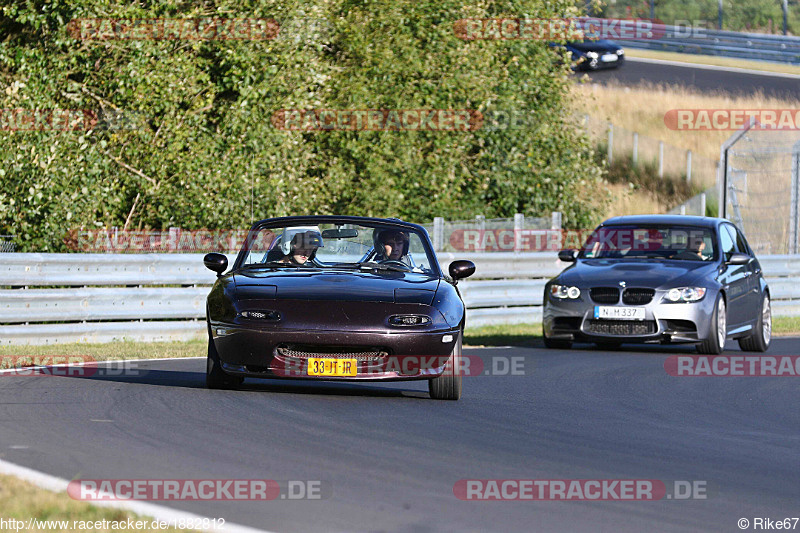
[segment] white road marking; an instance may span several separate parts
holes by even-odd
[[[194,521],[208,519],[205,517],[177,510],[147,502],[126,500],[127,501],[96,501],[90,502],[92,505],[126,510],[161,521],[173,521],[177,520]],[[0,458],[0,474],[12,475],[29,482],[39,487],[53,492],[66,494],[69,481],[5,461]],[[218,531],[234,533],[272,533],[268,531],[257,529],[226,522],[224,528]]]
[[[707,65],[703,64],[669,60],[654,59],[644,58],[626,57],[626,62],[639,62],[644,63],[668,65],[706,70],[733,72],[781,78],[796,79],[800,80],[800,74],[795,74],[765,71],[761,70],[749,69],[738,67],[729,67],[714,65]]]

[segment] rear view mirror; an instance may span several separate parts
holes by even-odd
[[[228,266],[228,260],[226,256],[222,254],[218,253],[209,253],[204,256],[204,265],[209,269],[217,273],[218,278],[227,268]]]
[[[466,260],[456,260],[449,264],[449,273],[453,280],[459,280],[471,276],[475,271],[475,265],[473,262]]]
[[[353,228],[349,228],[345,229],[338,228],[336,229],[327,229],[322,231],[322,235],[323,239],[337,239],[354,238],[358,236],[358,230]]]
[[[575,262],[577,258],[577,251],[573,249],[563,250],[559,251],[558,256],[559,260],[563,262]]]
[[[750,258],[748,255],[741,253],[733,253],[730,257],[726,262],[727,264],[734,265],[744,265],[750,262]]]

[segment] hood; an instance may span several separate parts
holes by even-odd
[[[342,300],[372,302],[418,303],[431,306],[439,282],[438,278],[416,273],[388,272],[379,273],[344,271],[286,271],[257,270],[246,272],[238,272],[233,275],[237,297],[241,299],[284,299],[318,301]]]
[[[649,261],[641,260],[627,261],[600,259],[580,259],[576,264],[566,269],[555,278],[561,284],[578,286],[580,288],[588,288],[598,286],[618,286],[620,281],[625,281],[628,287],[640,287],[658,289],[693,285],[697,280],[712,278],[717,266],[716,263],[695,261]]]

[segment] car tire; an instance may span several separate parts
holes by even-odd
[[[462,391],[461,353],[462,349],[462,335],[460,333],[443,372],[440,376],[429,380],[429,392],[431,399],[444,400],[457,400],[461,397]]]
[[[702,354],[718,355],[722,353],[727,335],[727,311],[724,297],[718,293],[711,321],[711,325],[708,338],[707,338],[697,345],[697,351]]]
[[[543,339],[545,347],[549,349],[570,349],[572,346],[572,341],[566,340],[553,339],[549,338],[543,328]]]
[[[230,389],[243,384],[244,378],[235,376],[231,376],[227,374],[222,370],[219,356],[209,329],[208,354],[207,360],[206,381],[206,387],[209,389]]]
[[[772,323],[771,318],[771,304],[769,296],[766,292],[762,298],[761,312],[751,335],[738,340],[739,345],[741,350],[755,352],[765,352],[769,347],[771,340]]]

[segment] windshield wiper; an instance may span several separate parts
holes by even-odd
[[[302,265],[291,263],[285,263],[277,261],[270,261],[263,263],[255,263],[244,265],[240,268],[245,269],[268,268],[279,268],[283,267],[290,268],[308,268],[314,265]]]
[[[409,268],[400,267],[393,264],[385,264],[379,263],[372,261],[366,261],[364,262],[359,262],[354,264],[359,268],[372,269],[393,271],[402,272],[409,272],[412,270]]]

